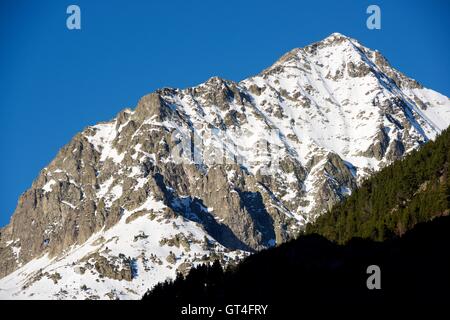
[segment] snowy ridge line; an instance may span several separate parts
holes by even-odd
[[[112,120],[86,128],[64,147],[21,197],[10,224],[0,231],[0,299],[138,299],[155,284],[175,276],[177,272],[186,273],[194,265],[219,260],[224,266],[236,263],[251,252],[273,246],[294,238],[305,225],[346,197],[367,177],[435,137],[450,124],[450,103],[448,98],[419,84],[393,68],[380,53],[365,47],[355,40],[336,33],[321,41],[289,52],[261,73],[238,82],[214,77],[195,87],[183,89],[164,88],[141,98],[134,110],[123,110]]]

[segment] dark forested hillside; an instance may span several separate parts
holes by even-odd
[[[382,242],[354,238],[345,245],[339,245],[318,235],[307,235],[278,247],[252,255],[232,270],[223,271],[219,263],[210,266],[202,265],[192,270],[185,279],[180,275],[176,280],[159,284],[142,298],[154,309],[160,308],[165,314],[180,315],[182,308],[188,305],[223,307],[228,304],[269,304],[270,315],[290,314],[304,310],[319,312],[332,306],[352,309],[359,306],[368,306],[372,312],[381,307],[423,306],[425,304],[440,304],[447,303],[450,287],[450,255],[448,249],[450,245],[450,217],[439,217],[430,222],[419,224],[399,238]],[[369,290],[366,284],[368,277],[367,268],[371,265],[378,265],[381,271],[381,289]],[[329,311],[342,313],[342,309],[329,309]]]
[[[308,225],[306,229],[307,233],[318,233],[331,240],[344,243],[353,237],[369,238],[375,240],[384,240],[403,233],[412,228],[416,223],[427,221],[436,216],[448,215],[450,206],[450,180],[448,180],[450,151],[450,130],[446,129],[437,139],[426,144],[403,159],[385,168],[367,180],[345,201],[337,205],[329,212],[321,216],[312,224]]]
[[[168,310],[177,315],[186,304],[208,305],[243,304],[269,304],[273,314],[296,312],[319,305],[337,305],[345,307],[357,305],[370,305],[375,307],[394,304],[397,308],[404,299],[409,303],[443,303],[447,301],[450,288],[450,233],[449,200],[448,162],[450,154],[450,131],[446,130],[436,141],[426,144],[419,150],[377,173],[341,204],[318,219],[316,224],[308,225],[305,233],[295,240],[250,256],[237,266],[224,272],[218,262],[210,266],[203,265],[193,269],[186,278],[179,275],[175,281],[169,281],[158,285],[142,298],[155,306],[172,306]],[[368,289],[366,282],[369,276],[367,269],[370,265],[379,266],[381,274],[381,289]]]

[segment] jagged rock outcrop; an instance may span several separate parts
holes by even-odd
[[[450,104],[448,98],[426,88],[391,67],[379,52],[368,49],[355,40],[338,34],[306,47],[294,49],[261,73],[238,83],[214,77],[196,87],[184,89],[164,88],[141,98],[135,110],[123,110],[112,120],[87,128],[75,136],[41,172],[30,188],[20,198],[10,224],[0,232],[0,283],[5,285],[0,297],[10,294],[34,294],[33,284],[24,292],[13,291],[16,281],[24,278],[47,282],[48,277],[38,277],[31,265],[38,265],[45,270],[64,262],[66,272],[61,272],[62,282],[66,276],[97,277],[97,281],[86,285],[85,290],[58,292],[58,298],[69,298],[74,295],[122,298],[139,295],[145,286],[165,279],[178,269],[185,273],[193,264],[215,257],[227,264],[252,251],[272,246],[294,237],[305,223],[312,220],[350,193],[368,175],[433,138],[450,123]],[[109,283],[107,279],[127,281],[128,291],[121,291]],[[176,235],[178,246],[159,241]],[[14,271],[19,268],[27,271],[18,276]],[[56,296],[52,291],[44,297]]]

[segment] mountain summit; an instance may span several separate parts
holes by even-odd
[[[114,119],[87,128],[75,136],[41,172],[30,188],[20,198],[10,224],[0,231],[0,298],[86,298],[93,299],[138,298],[152,285],[202,262],[219,259],[224,265],[234,263],[249,253],[281,243],[295,236],[301,228],[351,193],[363,179],[435,137],[450,124],[450,103],[448,98],[423,86],[393,68],[379,52],[366,48],[355,40],[334,32],[322,41],[290,51],[261,73],[238,83],[215,77],[195,87],[185,89],[163,88],[141,98],[134,110],[123,110]]]

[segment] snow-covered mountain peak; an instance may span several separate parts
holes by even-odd
[[[326,39],[331,38],[348,38],[348,37],[338,32],[333,32],[333,33],[329,35]]]
[[[114,119],[87,128],[75,136],[41,172],[30,189],[22,195],[9,225],[0,230],[0,277],[0,297],[41,298],[137,298],[149,287],[178,271],[185,272],[193,265],[217,259],[228,265],[248,252],[281,243],[295,236],[305,223],[312,220],[351,193],[364,178],[433,138],[450,124],[450,103],[448,98],[417,83],[392,67],[382,55],[341,34],[333,34],[323,40],[302,48],[293,49],[261,73],[239,82],[213,77],[198,86],[184,89],[164,88],[142,97],[134,110],[123,110]]]
[[[351,43],[355,43],[359,44],[359,42],[355,39],[347,36],[338,32],[335,32],[321,40],[317,42],[316,43],[323,45],[335,46],[350,42]],[[308,46],[313,46],[315,43],[314,43]]]

